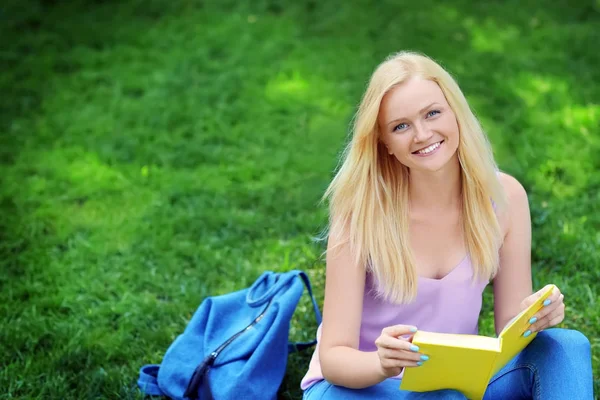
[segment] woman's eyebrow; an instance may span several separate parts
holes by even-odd
[[[434,102],[419,110],[419,114],[424,112],[427,109],[434,105],[439,104],[438,102]],[[387,123],[388,127],[391,123],[392,124],[405,118],[407,117],[398,117],[400,118],[395,118],[395,119]]]

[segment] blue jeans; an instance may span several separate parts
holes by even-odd
[[[539,333],[529,346],[512,360],[491,379],[483,400],[518,399],[550,400],[561,399],[594,400],[590,342],[583,334],[575,330],[559,329],[549,329]],[[399,390],[400,381],[396,379],[388,379],[378,384],[364,389],[351,389],[333,385],[323,380],[314,384],[305,391],[303,400],[312,400],[347,399],[352,400],[367,399],[422,400],[445,399],[467,399],[460,392],[453,390],[444,390],[420,393]]]

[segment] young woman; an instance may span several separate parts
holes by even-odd
[[[375,71],[358,110],[352,139],[347,148],[340,168],[325,195],[330,201],[330,216],[323,323],[318,330],[318,344],[302,384],[305,399],[465,399],[461,393],[451,390],[420,393],[401,391],[399,387],[404,368],[417,368],[428,361],[409,340],[417,329],[451,333],[477,334],[483,289],[493,281],[495,324],[497,332],[538,297],[540,292],[533,293],[530,262],[531,228],[527,194],[517,179],[498,171],[487,139],[455,81],[443,68],[426,56],[410,52],[402,52],[388,58]],[[539,331],[534,341],[495,376],[488,386],[485,399],[593,399],[593,392],[590,344],[586,337],[577,331],[562,329],[547,329],[563,321],[565,307],[562,294],[555,288],[548,304],[532,320],[526,335]]]

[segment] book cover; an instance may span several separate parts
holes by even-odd
[[[538,333],[533,333],[527,337],[522,337],[529,325],[529,321],[543,306],[543,302],[552,292],[554,285],[550,285],[536,301],[510,321],[497,338],[475,335],[438,333],[433,332],[419,331],[414,335],[412,343],[420,347],[420,353],[429,356],[429,360],[419,367],[405,368],[400,388],[404,390],[420,392],[444,389],[456,389],[472,400],[479,400],[483,398],[490,379],[533,340]]]

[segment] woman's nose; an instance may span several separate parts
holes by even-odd
[[[423,124],[420,124],[415,126],[416,133],[414,137],[414,142],[417,143],[424,142],[428,141],[431,137],[433,133],[432,132],[427,125]]]

